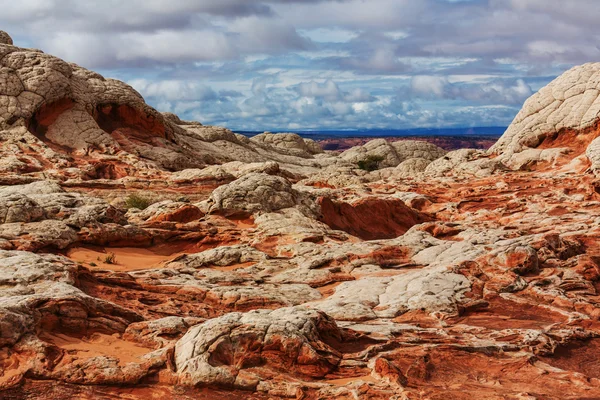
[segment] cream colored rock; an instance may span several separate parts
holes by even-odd
[[[446,151],[435,145],[424,141],[414,140],[401,140],[390,142],[391,146],[395,149],[399,157],[403,161],[412,158],[418,158],[432,161],[441,157],[447,153]]]
[[[9,34],[4,31],[1,31],[0,29],[0,44],[13,45],[13,41]]]
[[[389,142],[384,139],[375,139],[362,146],[354,147],[342,153],[339,157],[356,165],[361,161],[372,159],[377,160],[378,168],[395,167],[402,162],[410,158],[422,158],[432,161],[444,155],[446,152],[442,149],[432,144],[421,141],[410,141],[412,140],[403,141]]]
[[[402,162],[396,167],[391,175],[395,177],[405,178],[409,178],[417,176],[425,171],[427,167],[432,161],[427,159],[421,158],[409,158]]]
[[[257,262],[263,260],[266,256],[262,253],[249,246],[224,246],[197,253],[180,256],[168,264],[167,267],[176,268],[199,268],[207,266],[226,266],[250,262]]]
[[[594,139],[586,149],[586,155],[591,163],[590,169],[596,173],[600,171],[600,137],[595,139]]]
[[[379,318],[393,318],[410,310],[425,310],[429,312],[456,312],[458,302],[470,287],[469,281],[461,275],[448,272],[445,267],[434,267],[415,271],[389,278],[366,278],[352,282],[346,282],[337,287],[334,294],[322,302],[313,303],[313,306],[330,315],[337,320],[354,321],[370,320]]]
[[[517,154],[536,147],[546,139],[554,139],[559,132],[569,130],[578,132],[590,127],[597,122],[600,112],[600,63],[590,63],[574,67],[558,77],[527,100],[522,108],[504,134],[495,145],[490,148],[489,153],[499,155],[502,161],[510,163],[512,158]]]
[[[41,328],[41,317],[52,315],[54,321],[65,329],[75,329],[83,332],[87,329],[103,329],[110,332],[124,331],[128,324],[140,319],[136,313],[113,304],[87,295],[75,287],[78,265],[65,257],[53,255],[39,255],[28,252],[0,250],[0,285],[4,288],[0,293],[0,344],[15,343],[27,334],[37,334]]]
[[[45,220],[40,222],[20,223],[7,223],[0,225],[0,238],[7,240],[13,243],[16,249],[21,250],[34,251],[42,249],[46,247],[52,247],[58,249],[64,249],[76,242],[78,238],[77,232],[63,221],[51,220]]]
[[[297,191],[293,189],[291,183],[285,179],[280,177],[264,174],[251,173],[242,177],[231,183],[220,187],[213,191],[209,200],[211,203],[210,212],[216,212],[228,214],[243,213],[269,212],[296,206],[304,202],[304,196]]]
[[[172,316],[155,320],[133,323],[128,326],[124,334],[125,338],[134,340],[135,342],[150,346],[157,348],[161,348],[178,339],[186,333],[189,328],[202,322],[200,318],[187,318]]]
[[[249,140],[259,144],[271,146],[275,149],[280,151],[283,150],[285,154],[293,155],[301,157],[309,157],[314,154],[322,153],[323,151],[317,143],[309,139],[305,139],[294,133],[280,133],[274,134],[266,131],[265,133],[254,136]]]
[[[571,151],[567,148],[552,148],[548,149],[527,149],[513,155],[504,162],[508,167],[514,170],[525,170],[539,163],[546,163],[553,166],[560,157],[569,153]]]
[[[140,223],[148,221],[149,222],[171,222],[188,223],[199,219],[205,215],[197,206],[184,202],[180,202],[168,200],[165,200],[152,204],[143,210],[131,209],[128,212],[126,216],[129,222]]]
[[[481,177],[488,176],[507,169],[499,159],[491,159],[485,156],[485,152],[473,149],[461,149],[448,153],[444,156],[430,163],[424,171],[425,175],[439,177],[451,175],[463,175]]]
[[[23,195],[11,195],[0,197],[0,223],[27,222],[31,222],[38,221],[44,218],[45,214],[43,208],[41,207],[34,201],[28,197]]]
[[[235,180],[234,176],[228,172],[221,166],[209,166],[202,169],[186,169],[174,173],[170,175],[169,180],[177,184],[203,183],[204,182],[208,183],[217,182],[226,182]]]
[[[192,328],[175,345],[175,362],[180,383],[191,385],[201,384],[239,386],[240,382],[236,379],[245,366],[242,360],[252,358],[269,368],[277,369],[284,365],[289,365],[294,372],[315,376],[322,376],[335,367],[340,361],[340,354],[323,342],[321,335],[325,334],[340,337],[341,334],[334,321],[322,313],[301,307],[272,310],[258,310],[245,313],[233,313],[209,320]],[[217,358],[222,360],[218,365],[210,361]]]

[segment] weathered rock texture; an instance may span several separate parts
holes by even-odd
[[[598,63],[572,69],[531,99],[492,151],[461,149],[447,153],[436,146],[420,142],[373,140],[339,154],[322,151],[316,143],[294,134],[263,134],[250,139],[227,130],[156,112],[131,87],[40,52],[13,46],[9,36],[0,31],[0,399],[116,398],[233,399],[600,399],[600,218],[598,103]]]
[[[589,144],[599,135],[598,122],[600,111],[600,63],[590,63],[575,67],[563,74],[526,101],[524,106],[500,140],[490,149],[490,153],[500,155],[501,160],[508,164],[520,167],[541,162],[555,164],[565,158],[571,159],[584,153]]]

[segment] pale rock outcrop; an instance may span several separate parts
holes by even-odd
[[[0,223],[27,222],[32,222],[41,220],[45,216],[44,209],[41,207],[34,201],[28,197],[23,195],[9,195],[0,197]]]
[[[165,200],[152,204],[143,210],[131,209],[128,212],[126,216],[128,221],[140,223],[148,221],[149,222],[171,222],[186,223],[198,220],[204,216],[204,213],[196,206],[188,203]]]
[[[229,182],[235,180],[235,177],[224,169],[222,165],[215,165],[200,169],[186,169],[173,173],[169,178],[170,181],[176,184],[201,184],[205,183],[209,184],[225,182]]]
[[[399,157],[403,161],[412,158],[420,158],[432,161],[441,157],[447,153],[446,151],[435,145],[424,141],[414,140],[400,140],[391,142],[390,144],[396,151]]]
[[[276,370],[284,369],[291,373],[314,377],[322,377],[336,367],[341,358],[340,353],[323,342],[323,335],[341,338],[342,334],[333,320],[323,313],[301,307],[272,310],[258,310],[245,313],[233,313],[209,320],[190,329],[177,343],[175,349],[175,362],[180,382],[189,385],[212,384],[255,388],[260,380],[258,375],[249,383],[242,379],[243,370],[254,365],[261,365]]]
[[[13,41],[9,34],[4,31],[1,31],[0,29],[0,44],[13,45]]]
[[[55,182],[44,180],[46,181],[39,181],[24,185],[17,185],[0,187],[0,196],[21,195],[29,196],[32,195],[41,195],[61,193],[65,192],[59,184]]]
[[[435,267],[409,272],[394,277],[378,278],[366,278],[356,281],[343,283],[337,287],[334,294],[323,301],[312,305],[330,315],[337,320],[354,321],[368,320],[380,318],[394,318],[410,310],[425,310],[429,312],[441,312],[456,313],[457,305],[462,296],[470,287],[469,282],[464,276],[450,272],[444,267]]]
[[[143,99],[134,89],[122,82],[104,78],[97,74],[36,50],[25,49],[10,45],[5,39],[0,46],[0,68],[3,72],[0,87],[0,138],[21,147],[19,140],[46,149],[46,142],[73,149],[77,154],[86,155],[91,151],[103,154],[113,154],[120,150],[149,159],[161,167],[175,169],[202,165],[204,156],[178,147],[175,131],[183,132],[178,127],[164,119],[162,115],[144,103]],[[49,151],[48,162],[57,163]]]
[[[17,316],[20,321],[17,325],[0,323],[0,342],[7,341],[14,343],[27,333],[34,334],[36,328],[55,329],[59,328],[77,330],[83,334],[89,329],[102,329],[113,332],[122,332],[129,323],[140,319],[136,313],[113,304],[87,295],[75,287],[78,267],[75,263],[65,257],[52,255],[40,255],[19,251],[0,251],[0,284],[4,288],[0,296],[0,314]]]
[[[304,138],[303,140],[306,146],[309,153],[314,155],[318,154],[322,154],[325,152],[324,151],[319,143],[312,139],[308,138]]]
[[[412,178],[424,172],[429,164],[431,164],[432,160],[421,158],[409,158],[399,164],[394,170],[391,176],[395,177],[404,178]]]
[[[323,151],[317,143],[309,139],[305,139],[294,133],[281,133],[275,134],[268,132],[266,132],[252,137],[250,140],[259,144],[272,146],[274,148],[279,151],[284,150],[286,154],[302,157],[309,157],[314,154],[322,153]]]
[[[221,186],[213,191],[209,200],[211,214],[216,212],[226,214],[245,213],[252,214],[258,212],[270,212],[292,207],[306,203],[305,196],[294,189],[289,181],[281,177],[257,173],[252,173],[243,176],[229,184]]]
[[[244,263],[261,261],[265,258],[264,254],[249,246],[241,245],[243,246],[225,246],[212,249],[197,253],[184,255],[177,258],[170,262],[166,267],[173,268],[199,268],[209,266],[227,266]]]
[[[371,181],[373,176],[366,171],[356,168],[356,166],[349,163],[340,165],[328,166],[313,174],[310,174],[309,177],[301,181],[304,185],[322,188],[342,188],[355,186],[356,187],[361,187],[362,185]],[[376,173],[378,171],[372,171]]]
[[[468,149],[462,149],[447,153],[446,155],[430,163],[425,169],[424,174],[439,177],[450,175],[467,175],[479,177],[483,177],[491,175],[497,172],[507,170],[502,162],[497,159],[487,158],[482,150]]]
[[[40,181],[24,185],[19,185],[0,187],[0,219],[6,223],[15,222],[35,222],[45,220],[60,220],[71,226],[80,227],[101,223],[125,223],[122,212],[116,209],[103,200],[77,193],[67,193],[56,183],[48,181]],[[25,228],[35,231],[34,224]]]
[[[12,245],[12,247],[18,250],[35,251],[49,247],[57,249],[64,249],[74,243],[78,240],[77,232],[66,223],[62,221],[54,220],[42,220],[44,221],[25,223],[7,223],[0,225],[0,238],[9,241]]]
[[[563,156],[569,154],[570,150],[567,148],[550,148],[548,149],[527,149],[514,154],[509,158],[504,161],[504,165],[514,170],[526,170],[530,168],[534,168],[538,163],[546,163],[552,166]]]
[[[446,152],[442,149],[432,144],[421,141],[403,141],[389,142],[384,139],[375,139],[362,146],[357,146],[343,152],[339,157],[354,164],[371,159],[379,160],[377,163],[379,168],[396,167],[402,162],[410,158],[422,158],[432,161],[444,155]]]
[[[173,341],[177,340],[186,333],[189,328],[202,322],[202,319],[190,317],[185,318],[181,317],[172,316],[149,321],[144,321],[130,324],[127,328],[124,334],[124,339],[130,339],[140,344],[151,346],[158,349],[169,344]]]
[[[592,138],[586,138],[583,131],[587,129],[592,129],[597,124],[600,112],[600,63],[590,63],[574,67],[557,78],[528,99],[505,133],[489,151],[490,154],[497,154],[502,161],[508,164],[513,164],[512,159],[521,153],[536,147],[545,142],[552,147],[581,153],[581,146],[585,148]],[[537,162],[540,157],[534,153],[528,153],[531,157],[531,163]],[[528,164],[521,160],[514,167]],[[567,134],[571,139],[564,140]]]
[[[595,139],[594,139],[586,149],[586,155],[590,161],[591,164],[590,169],[594,172],[600,171],[600,137]]]
[[[191,126],[189,125],[196,126],[202,126],[202,123],[201,123],[197,121],[189,121],[181,120],[176,114],[169,112],[162,112],[163,117],[168,120],[176,124],[176,125]]]

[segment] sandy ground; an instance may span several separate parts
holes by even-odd
[[[40,335],[41,339],[65,350],[82,358],[90,358],[98,356],[104,356],[113,357],[119,359],[119,365],[123,365],[133,362],[140,362],[142,356],[152,351],[151,349],[145,348],[130,342],[120,339],[118,334],[111,335],[95,333],[88,337],[79,338],[58,333],[50,333],[46,332]]]
[[[67,257],[88,267],[93,269],[98,268],[116,271],[132,271],[159,267],[166,262],[184,253],[178,249],[166,247],[149,249],[125,247],[117,248],[97,248],[77,247],[70,249],[67,253]],[[115,260],[111,263],[107,262],[106,257],[113,253]]]

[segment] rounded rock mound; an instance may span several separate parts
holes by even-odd
[[[0,44],[13,45],[13,41],[9,34],[4,31],[0,30]]]
[[[322,153],[323,151],[317,143],[310,139],[304,139],[296,133],[278,133],[276,134],[268,132],[264,132],[251,138],[251,141],[260,144],[269,145],[278,150],[283,151],[291,155],[302,157],[309,157],[312,155]]]
[[[600,135],[600,63],[588,63],[571,69],[560,76],[527,100],[521,110],[498,142],[490,148],[489,154],[497,155],[502,162],[514,169],[519,169],[541,163],[563,164],[583,154],[592,141]]]
[[[287,179],[277,176],[268,175],[263,173],[250,173],[228,184],[219,187],[213,191],[209,200],[212,203],[209,212],[227,215],[239,215],[252,214],[258,212],[271,212],[286,208],[293,207],[301,203],[302,197],[300,193],[293,189],[291,184]]]
[[[404,161],[411,158],[420,158],[432,161],[444,156],[446,152],[437,146],[428,142],[411,140],[403,140],[395,142],[389,142],[384,139],[374,139],[361,146],[357,146],[347,150],[340,155],[341,158],[351,163],[359,165],[365,162],[373,161],[377,163],[377,168],[395,167]]]
[[[320,378],[332,371],[340,362],[341,354],[326,343],[327,338],[342,339],[342,333],[333,319],[321,312],[300,307],[272,310],[257,310],[246,313],[233,313],[209,320],[190,329],[175,345],[175,361],[181,384],[187,385],[208,385],[235,386],[254,390],[260,378],[251,374],[243,374],[244,370],[258,365],[278,371],[288,371],[293,374]]]

